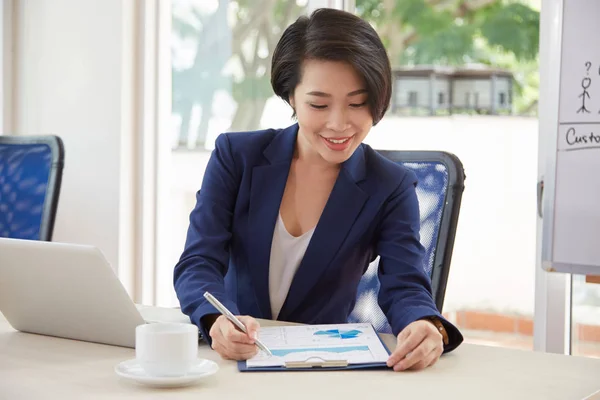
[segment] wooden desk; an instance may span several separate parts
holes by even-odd
[[[234,362],[220,360],[217,354],[204,345],[199,347],[199,356],[216,361],[220,367],[219,372],[195,386],[177,389],[153,389],[120,380],[113,371],[115,364],[134,357],[134,350],[15,332],[0,313],[0,399],[113,399],[117,398],[158,399],[279,399],[343,398],[348,399],[475,399],[479,400],[502,399],[538,399],[549,400],[582,399],[600,389],[600,360],[464,344],[454,352],[443,357],[435,366],[424,371],[397,373],[385,370],[373,371],[239,373]],[[387,336],[383,339],[393,348],[393,337]]]

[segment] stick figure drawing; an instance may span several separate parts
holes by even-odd
[[[590,100],[590,96],[588,91],[587,90],[591,85],[591,79],[587,77],[585,77],[582,81],[582,85],[583,91],[578,97],[582,98],[582,107],[576,112],[579,113],[590,113],[590,112],[586,107],[586,97]]]

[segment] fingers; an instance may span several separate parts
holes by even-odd
[[[426,338],[426,333],[424,330],[416,329],[409,325],[398,335],[398,346],[389,358],[387,362],[388,367],[394,366],[406,357],[408,353],[413,352],[421,343]]]
[[[420,370],[429,366],[435,362],[443,352],[443,347],[434,340],[429,338],[422,342],[419,346],[398,363],[394,365],[394,371],[401,371],[409,369],[414,370]]]
[[[430,367],[436,364],[438,360],[439,360],[443,353],[443,344],[441,347],[436,349],[437,350],[432,353],[431,359],[428,365],[424,366],[426,367]]]
[[[226,340],[230,342],[250,345],[254,345],[254,339],[245,333],[240,331],[230,321],[226,320],[225,322],[219,325],[220,330],[222,335]]]
[[[245,360],[249,359],[253,357],[257,354],[258,350],[256,346],[246,347],[240,348],[235,346],[227,347],[218,342],[213,341],[212,347],[223,359],[230,360]]]
[[[212,339],[212,348],[220,354],[224,359],[239,360],[245,360],[254,356],[258,351],[253,339],[246,334],[238,330],[233,323],[221,316],[214,323],[209,333]],[[246,325],[246,320],[242,322]]]
[[[213,339],[212,346],[211,344],[212,349],[216,351],[223,359],[228,360],[232,360],[232,358],[230,352],[222,345],[218,342]]]
[[[397,371],[401,371],[409,369],[414,370],[419,370],[435,364],[443,352],[443,337],[434,327],[430,322],[421,320],[414,322],[406,327],[398,336],[398,346],[388,360],[387,365]]]
[[[256,339],[258,335],[258,330],[260,329],[260,325],[257,320],[249,316],[241,316],[237,318],[243,323],[247,330],[247,336],[253,339]]]
[[[254,339],[250,338],[247,334],[242,332],[231,322],[227,319],[223,317],[222,321],[217,320],[216,325],[218,330],[216,333],[218,338],[221,339],[220,341],[225,347],[230,348],[234,346],[239,346],[243,347],[244,345],[250,347],[254,346]]]
[[[429,356],[428,356],[423,360],[415,364],[411,367],[408,369],[415,371],[424,369],[433,366],[439,359],[444,350],[435,349],[435,350],[431,352]]]

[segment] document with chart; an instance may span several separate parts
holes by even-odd
[[[317,325],[272,327],[260,328],[259,338],[274,355],[268,356],[262,351],[244,364],[247,369],[270,367],[280,367],[284,368],[310,366],[337,367],[384,366],[389,356],[389,352],[376,333],[372,325],[368,324],[340,324],[336,325]]]

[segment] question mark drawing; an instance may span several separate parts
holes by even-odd
[[[583,91],[579,96],[582,100],[582,106],[577,111],[577,113],[590,113],[586,106],[586,98],[592,100],[588,90],[592,82],[591,78],[589,76],[589,71],[592,65],[590,61],[585,62],[586,70],[586,77],[583,78],[581,84]]]

